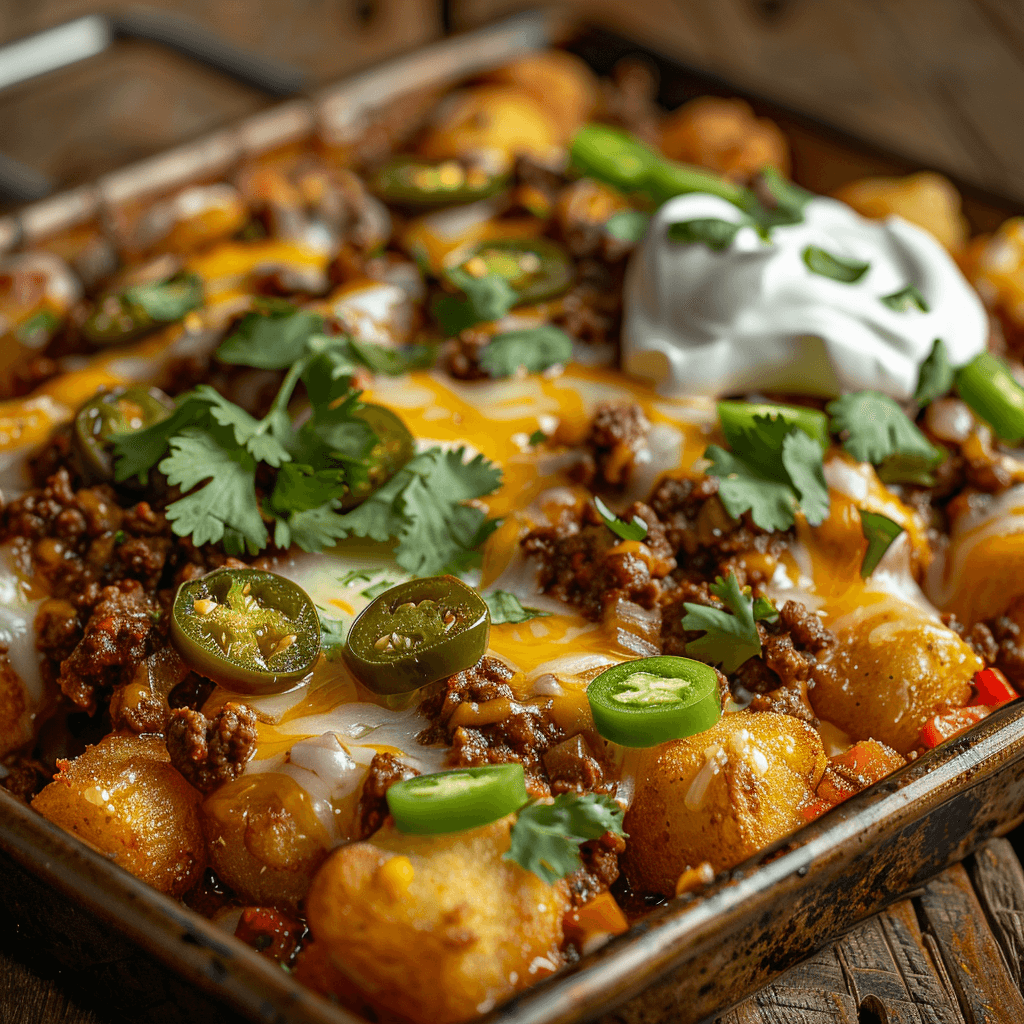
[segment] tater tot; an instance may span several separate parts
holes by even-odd
[[[563,139],[567,139],[590,118],[597,104],[599,85],[595,73],[579,58],[565,51],[551,50],[524,56],[488,75],[488,80],[516,87],[530,94],[551,116]]]
[[[843,201],[865,217],[880,219],[895,214],[929,231],[952,253],[959,253],[966,244],[968,233],[967,222],[961,211],[961,197],[955,186],[945,176],[932,172],[922,172],[904,177],[878,177],[861,179],[844,185],[833,193],[834,197]]]
[[[314,813],[309,796],[289,775],[268,772],[241,777],[219,788],[202,803],[201,816],[212,866],[223,880],[247,902],[294,911],[308,889],[314,873],[326,856],[330,845],[326,831]]]
[[[420,143],[420,153],[426,158],[435,160],[469,158],[484,154],[496,157],[509,164],[518,155],[528,155],[543,161],[550,161],[560,152],[561,134],[549,113],[528,93],[516,87],[501,85],[484,85],[453,94],[439,109],[436,119]]]
[[[814,667],[810,697],[816,715],[837,725],[855,740],[876,738],[904,755],[915,748],[922,724],[940,708],[962,706],[970,698],[972,676],[984,666],[980,658],[951,630],[913,604],[887,594],[865,594],[861,604],[827,624],[838,640]]]
[[[715,871],[730,868],[806,822],[800,810],[811,801],[828,762],[819,736],[809,725],[791,716],[765,712],[727,713],[712,729],[650,749],[641,757],[637,770],[636,795],[624,822],[629,837],[622,863],[631,886],[639,892],[675,895],[678,878],[687,870],[708,861]]]
[[[197,813],[199,795],[170,764],[164,741],[159,737],[112,733],[71,762],[59,762],[60,771],[31,803],[39,813],[110,857],[122,867],[160,891],[178,896],[193,886],[206,866],[206,855]]]
[[[557,967],[567,898],[563,883],[552,886],[502,856],[510,847],[511,815],[484,827],[448,835],[421,836],[398,833],[388,821],[371,839],[337,849],[318,872],[306,900],[308,922],[316,946],[326,953],[326,964],[353,982],[375,1004],[420,1024],[456,1024],[484,1012]]]
[[[788,144],[781,130],[770,120],[756,117],[751,107],[744,100],[713,97],[700,97],[682,106],[667,118],[662,127],[661,147],[665,155],[673,159],[706,167],[734,180],[746,181],[768,164],[784,174],[789,174],[790,162]]]

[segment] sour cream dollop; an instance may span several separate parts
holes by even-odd
[[[668,239],[668,225],[707,217],[741,223],[745,216],[728,201],[704,193],[672,198],[659,210],[627,271],[622,355],[626,372],[653,381],[666,394],[718,394],[766,391],[832,396],[849,390],[876,389],[900,401],[913,397],[920,369],[936,338],[942,338],[956,367],[985,349],[989,326],[983,304],[946,251],[929,233],[897,217],[869,221],[838,200],[814,197],[805,207],[803,223],[773,229],[770,241],[763,241],[752,227],[742,226],[727,248],[716,252],[704,243],[681,244]],[[811,272],[802,256],[810,245],[840,259],[870,264],[867,271],[853,284]],[[913,284],[929,308],[894,311],[881,300]]]

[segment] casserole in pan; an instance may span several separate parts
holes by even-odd
[[[955,189],[937,176],[850,186],[845,205],[792,184],[784,135],[736,101],[698,101],[664,120],[634,63],[603,84],[565,53],[522,54],[547,41],[545,20],[530,17],[451,42],[78,192],[29,209],[11,222],[5,478],[8,787],[32,802],[32,812],[3,794],[7,851],[251,1014],[271,1019],[585,1020],[649,988],[635,1012],[698,1019],[747,991],[1021,816],[1018,595],[1012,587],[1024,393],[1014,379],[1016,223],[967,249]],[[230,932],[287,968],[270,970]]]

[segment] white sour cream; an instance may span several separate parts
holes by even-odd
[[[741,227],[731,244],[719,253],[702,243],[680,244],[667,239],[669,224],[709,217],[739,223],[744,215],[728,201],[705,194],[689,194],[672,199],[659,210],[629,267],[624,297],[623,360],[626,371],[654,382],[667,394],[718,394],[771,391],[829,396],[852,390],[875,389],[903,401],[913,396],[921,366],[936,338],[942,337],[954,365],[962,365],[985,348],[989,325],[981,302],[945,249],[927,232],[895,216],[882,221],[866,220],[840,201],[816,197],[806,205],[802,224],[775,228],[768,243],[750,226]],[[807,246],[815,246],[840,259],[869,263],[869,269],[853,284],[810,272],[802,257]],[[916,286],[930,310],[895,311],[880,300],[909,286]]]

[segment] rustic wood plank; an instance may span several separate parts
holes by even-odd
[[[1004,957],[1004,963],[1018,988],[1024,986],[1024,871],[1008,841],[1002,839],[992,841],[968,862],[968,869],[974,888]]]
[[[837,944],[839,957],[844,966],[858,1006],[874,1011],[890,1024],[963,1024],[963,1019],[942,981],[925,947],[911,903],[904,901],[857,928]]]
[[[87,1009],[76,1004],[58,983],[35,974],[16,960],[0,957],[0,1004],[4,1024],[101,1024],[100,1018]]]
[[[917,902],[923,919],[934,936],[968,1024],[996,1024],[1007,1021],[1024,1021],[1024,998],[1005,968],[998,943],[988,927],[979,901],[972,889],[969,877],[962,865],[955,865],[929,884]]]

